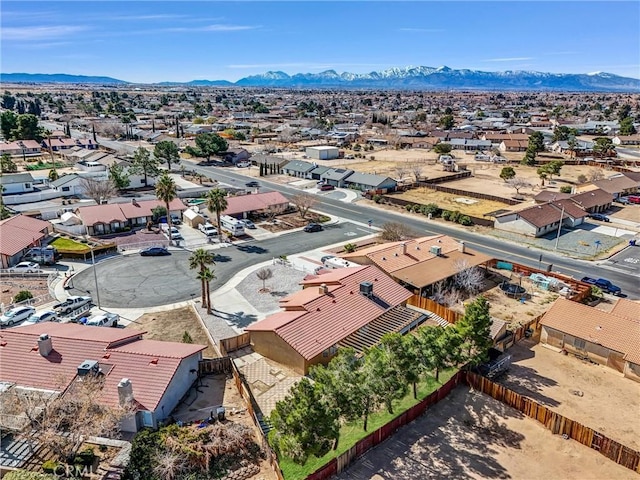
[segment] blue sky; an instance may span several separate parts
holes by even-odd
[[[530,70],[564,73],[589,73],[597,70],[640,79],[640,1],[497,1],[447,2],[413,1],[286,2],[142,1],[115,2],[55,1],[38,2],[2,0],[0,70],[4,72],[59,73],[109,76],[134,82],[185,81],[196,79],[223,79],[234,81],[246,76],[278,69],[288,73],[319,72],[328,69],[358,73],[412,65],[474,69],[487,71]]]

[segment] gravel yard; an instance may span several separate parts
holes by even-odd
[[[575,442],[553,434],[536,421],[486,395],[471,391],[466,387],[458,387],[448,396],[412,423],[401,429],[391,438],[366,454],[336,478],[342,480],[371,480],[462,479],[557,479],[636,479],[638,474],[609,460],[595,451]]]
[[[262,291],[263,287],[263,282],[259,279],[256,274],[261,268],[246,276],[238,285],[236,289],[255,309],[262,313],[266,314],[280,311],[279,300],[293,293],[302,289],[300,283],[307,273],[281,264],[275,264],[264,268],[271,270],[273,276],[264,282],[266,291]]]

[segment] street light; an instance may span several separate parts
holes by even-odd
[[[91,254],[92,262],[94,277],[95,286],[97,303],[99,309],[101,308],[100,301],[99,291],[98,286],[97,274],[95,264],[94,248],[92,245],[91,250]]]

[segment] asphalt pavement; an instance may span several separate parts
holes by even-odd
[[[141,257],[136,254],[109,258],[96,264],[100,302],[101,307],[112,308],[136,308],[153,307],[198,298],[200,294],[200,284],[196,277],[196,272],[189,269],[188,259],[191,253],[187,251],[174,250],[170,256],[160,257]],[[371,233],[368,228],[351,222],[332,223],[320,232],[308,233],[300,230],[259,241],[251,241],[213,250],[216,255],[216,264],[213,268],[217,278],[211,282],[211,289],[216,290],[224,285],[238,272],[248,267],[284,255],[288,256],[342,242],[347,243]],[[73,281],[73,288],[68,294],[75,295],[90,294],[96,299],[94,271],[90,268],[75,275]]]

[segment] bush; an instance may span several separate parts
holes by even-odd
[[[357,245],[353,243],[347,243],[349,244],[345,244],[343,248],[344,248],[345,252],[349,253],[353,253],[357,249]]]
[[[469,226],[473,225],[473,222],[469,216],[464,215],[460,215],[460,216],[458,219],[458,223],[464,226]]]
[[[445,221],[449,221],[450,220],[450,216],[452,212],[447,210],[443,210],[441,216]]]
[[[410,204],[406,204],[408,205],[405,205],[405,210],[409,212],[415,211],[414,209],[415,205]]]
[[[58,462],[52,459],[47,461],[46,461],[42,464],[42,468],[45,473],[55,473],[55,472],[58,468],[59,464]]]
[[[89,466],[92,465],[96,457],[93,447],[87,447],[76,455],[74,459],[73,463],[77,465]]]
[[[381,203],[382,199],[382,196],[377,194],[372,197],[372,198],[374,202],[378,204]]]
[[[568,185],[560,187],[560,191],[561,193],[565,193],[570,194],[572,191],[572,187]]]
[[[31,292],[27,290],[22,290],[16,294],[14,298],[14,302],[17,303],[33,298],[33,296]]]
[[[427,216],[430,214],[434,217],[438,217],[442,214],[442,210],[438,205],[434,203],[430,203],[430,204],[423,205],[421,209],[421,213]]]

